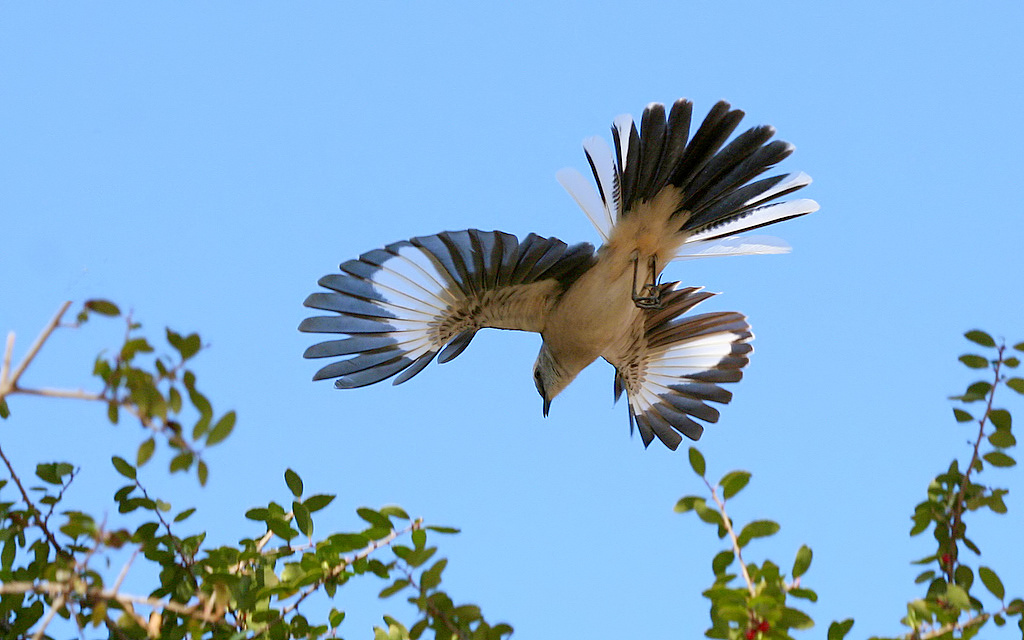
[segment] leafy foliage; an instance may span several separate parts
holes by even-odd
[[[386,615],[374,638],[419,638],[429,631],[437,638],[498,640],[512,634],[510,625],[488,623],[476,605],[458,605],[440,588],[447,560],[436,558],[433,536],[457,533],[454,528],[426,525],[397,506],[356,509],[366,527],[313,539],[315,517],[335,500],[333,494],[308,494],[299,473],[289,468],[284,477],[288,500],[250,509],[245,514],[254,527],[236,546],[210,547],[203,531],[188,528],[196,509],[175,510],[171,503],[150,495],[142,481],[144,468],[160,443],[171,448],[170,473],[194,470],[201,485],[210,477],[202,452],[229,437],[237,419],[231,410],[216,419],[210,400],[198,389],[194,372],[184,367],[203,348],[198,334],[165,333],[175,357],[157,356],[145,363],[143,356],[156,352],[138,324],[127,317],[124,343],[109,357],[98,357],[93,368],[103,387],[98,393],[26,389],[19,385],[20,376],[65,314],[65,304],[17,370],[8,370],[9,350],[0,377],[0,404],[6,419],[10,414],[7,398],[18,393],[78,398],[106,404],[108,421],[117,424],[125,413],[137,420],[144,434],[132,461],[113,455],[111,465],[127,482],[112,493],[119,516],[100,519],[69,504],[65,494],[82,468],[69,462],[47,462],[36,465],[35,476],[43,484],[29,487],[0,448],[10,479],[0,482],[0,638],[45,637],[55,616],[69,620],[80,629],[105,626],[112,637],[132,639],[153,638],[278,639],[336,636],[346,613],[332,608],[323,620],[306,616],[311,598],[331,598],[350,581],[364,576],[385,581],[380,598],[403,594],[420,614],[409,627]],[[132,563],[145,561],[158,569],[158,583],[149,595],[130,595],[119,588]],[[79,326],[93,315],[120,317],[118,306],[104,300],[87,301],[73,326]],[[119,549],[134,550],[130,560],[113,580],[101,570]],[[186,397],[195,420],[185,421]]]
[[[203,349],[199,334],[164,333],[172,355],[160,355],[129,316],[122,344],[108,356],[97,357],[92,370],[102,386],[99,392],[29,389],[19,379],[67,311],[65,304],[17,367],[10,366],[11,339],[0,368],[0,419],[12,417],[8,397],[25,394],[70,398],[102,403],[111,424],[129,415],[143,430],[133,456],[112,456],[110,462],[124,481],[113,493],[118,516],[100,518],[75,508],[66,494],[84,468],[67,461],[37,462],[31,487],[0,447],[9,478],[0,480],[0,637],[45,637],[57,615],[81,629],[105,626],[111,637],[138,640],[145,638],[274,639],[337,637],[346,613],[335,608],[312,618],[310,602],[335,598],[341,588],[358,578],[383,580],[379,598],[404,597],[418,612],[409,627],[387,614],[373,631],[375,640],[416,639],[430,632],[437,639],[499,640],[512,634],[510,625],[489,623],[475,604],[457,604],[441,587],[448,559],[438,557],[433,536],[459,533],[455,528],[427,524],[396,506],[358,507],[361,528],[315,536],[319,515],[334,503],[334,495],[311,492],[295,469],[286,469],[280,498],[244,512],[252,527],[235,546],[209,546],[191,507],[180,509],[148,492],[142,480],[158,446],[170,449],[169,473],[194,471],[201,486],[210,480],[203,452],[230,437],[238,418],[233,411],[215,415],[211,401],[198,389],[196,374],[185,366]],[[969,370],[989,373],[955,397],[954,423],[971,429],[971,455],[966,461],[955,459],[928,485],[925,498],[914,509],[910,536],[931,532],[935,551],[914,563],[925,567],[916,580],[925,593],[907,604],[905,640],[973,638],[990,622],[1003,627],[1013,620],[1024,633],[1024,599],[1009,597],[991,559],[982,564],[980,546],[968,536],[967,518],[981,509],[1005,515],[1007,490],[978,482],[983,471],[1016,466],[1011,411],[994,405],[996,392],[1004,387],[1024,396],[1024,379],[1007,373],[1021,365],[1013,351],[1024,351],[1024,342],[1009,348],[983,331],[971,330],[964,336],[983,351],[958,358]],[[736,525],[725,508],[750,484],[751,472],[731,470],[712,485],[705,456],[691,447],[688,462],[707,487],[707,495],[686,495],[675,504],[677,513],[693,512],[728,545],[711,559],[713,582],[703,595],[711,602],[707,638],[785,640],[815,624],[802,608],[819,596],[801,583],[812,566],[813,552],[801,545],[791,565],[749,560],[758,540],[776,535],[781,525],[769,519]],[[157,583],[148,595],[130,595],[119,588],[134,561],[156,568]],[[92,315],[120,318],[120,308],[106,300],[87,301],[73,326],[85,324]],[[853,617],[829,624],[827,640],[843,640],[854,627]],[[104,573],[117,551],[131,551],[131,559],[115,577]]]
[[[992,407],[997,389],[1002,385],[1024,396],[1024,381],[1005,372],[1021,364],[1004,344],[998,344],[988,333],[973,329],[964,336],[975,344],[990,349],[989,355],[964,354],[958,359],[971,370],[988,369],[992,378],[971,383],[962,395],[952,397],[966,406],[953,409],[955,422],[978,427],[972,438],[972,455],[963,467],[956,459],[928,485],[927,498],[915,507],[911,537],[931,531],[936,542],[935,552],[914,562],[930,567],[917,576],[916,584],[927,584],[925,595],[907,604],[908,614],[902,621],[911,631],[903,637],[908,640],[974,638],[990,620],[1000,627],[1016,616],[1018,626],[1024,633],[1024,599],[1007,600],[1004,585],[993,568],[973,562],[961,551],[965,549],[980,558],[981,548],[967,536],[966,514],[984,509],[1005,515],[1007,488],[993,488],[976,481],[986,465],[1001,469],[1017,464],[1010,451],[1016,444],[1010,411]],[[676,512],[695,512],[700,519],[717,527],[718,538],[729,538],[731,547],[717,554],[712,562],[714,585],[703,593],[711,602],[711,627],[704,633],[708,638],[787,639],[791,630],[812,627],[811,617],[787,604],[789,597],[817,601],[816,593],[800,585],[800,578],[811,565],[812,551],[804,545],[798,552],[788,581],[777,565],[766,559],[761,565],[743,562],[741,553],[753,539],[775,535],[780,525],[764,519],[744,525],[738,534],[726,511],[726,503],[748,484],[750,473],[732,470],[713,487],[705,478],[706,460],[696,449],[690,449],[690,465],[707,485],[714,507],[700,496],[685,496],[676,504]],[[828,640],[842,640],[854,626],[853,618],[831,623],[827,633]],[[976,403],[982,405],[977,419],[967,407]],[[975,582],[975,575],[987,594],[982,594]],[[738,581],[734,563],[743,579],[742,585]],[[1024,352],[1024,342],[1012,348]],[[986,606],[981,598],[997,600]]]

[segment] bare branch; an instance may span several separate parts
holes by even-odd
[[[9,379],[4,380],[3,384],[0,388],[0,396],[6,395],[17,388],[18,381],[46,341],[59,324],[62,317],[71,304],[71,301],[65,301],[61,306],[58,311],[48,323],[32,345],[26,355],[20,363]],[[8,337],[8,345],[12,344],[12,337]],[[5,360],[8,354],[5,353]]]
[[[124,607],[136,604],[144,605],[154,609],[168,611],[205,622],[215,624],[219,623],[227,624],[222,618],[206,615],[194,605],[188,606],[169,600],[160,600],[156,598],[117,593],[110,589],[89,588],[81,594],[86,597],[118,603]],[[68,588],[68,584],[57,582],[42,581],[38,582],[9,582],[0,584],[0,594],[35,593],[54,595],[63,594]]]

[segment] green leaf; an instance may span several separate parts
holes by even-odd
[[[1013,348],[1019,351],[1020,351],[1024,352],[1024,342],[1021,342],[1014,345]]]
[[[312,535],[313,529],[313,524],[309,512],[302,503],[293,500],[293,513],[296,524],[301,533],[302,533],[308,537]]]
[[[420,580],[420,586],[423,591],[428,591],[438,586],[441,581],[441,574],[444,570],[447,564],[447,559],[442,558],[423,573]]]
[[[804,545],[798,550],[792,571],[792,577],[795,578],[799,577],[806,573],[811,564],[813,555],[811,550],[808,546]]]
[[[1020,394],[1024,394],[1024,378],[1014,377],[1007,380],[1006,385],[1015,391]]]
[[[989,419],[993,425],[1000,429],[1010,429],[1012,424],[1012,418],[1010,412],[1004,409],[992,409],[989,413]]]
[[[842,640],[847,635],[854,625],[854,621],[851,617],[841,622],[832,622],[829,627],[827,636],[827,640]]]
[[[206,440],[207,446],[212,446],[222,441],[229,436],[235,426],[236,418],[236,413],[232,410],[227,412],[216,424],[210,432]]]
[[[357,515],[364,520],[373,526],[387,530],[394,529],[390,521],[387,517],[376,511],[365,507],[357,508]]]
[[[335,495],[317,494],[306,499],[303,503],[307,510],[311,513],[321,510],[330,504],[334,499]]]
[[[1010,368],[1017,368],[1020,364],[1020,360],[1015,357],[1009,357],[1004,359],[1003,364]]]
[[[136,469],[121,457],[117,456],[112,456],[112,462],[114,467],[120,474],[129,479],[136,480]]]
[[[978,569],[979,577],[986,588],[998,599],[1001,601],[1005,598],[1005,590],[1001,581],[995,572],[991,569],[981,565]]]
[[[346,614],[337,610],[333,608],[330,611],[328,619],[331,627],[336,627],[340,625],[344,619]]]
[[[182,511],[175,516],[173,520],[175,522],[179,522],[183,521],[192,515],[196,510],[194,507]]]
[[[382,515],[397,517],[406,520],[410,519],[407,513],[402,508],[395,505],[388,505],[381,508],[379,511]]]
[[[295,497],[300,497],[303,492],[303,484],[299,475],[289,467],[284,474],[286,485]]]
[[[1015,465],[1016,461],[1008,455],[1000,451],[992,451],[983,456],[984,460],[996,467],[1010,467]]]
[[[140,445],[137,451],[137,466],[140,467],[144,465],[151,457],[155,448],[155,440],[151,437],[150,437]]]
[[[186,451],[175,456],[171,461],[169,465],[169,469],[172,473],[187,470],[191,465],[193,461],[193,453]]]
[[[201,346],[201,340],[197,333],[193,333],[184,337],[168,328],[166,329],[168,342],[181,354],[182,361],[187,360],[195,355],[199,350]]]
[[[973,354],[965,354],[957,358],[969,368],[978,369],[987,367],[989,363],[987,359],[981,356]]]
[[[751,477],[749,472],[740,470],[736,470],[728,473],[720,480],[719,484],[723,490],[723,498],[727,500],[739,493],[748,483]]]
[[[967,422],[973,420],[973,416],[969,413],[963,410],[955,408],[953,410],[956,421],[960,423]]]
[[[428,530],[443,534],[458,534],[461,530],[457,528],[444,526],[429,525],[425,527]]]
[[[994,347],[996,343],[990,335],[983,331],[979,330],[972,330],[965,333],[964,336],[969,340],[985,347]]]
[[[813,620],[806,614],[794,608],[785,607],[779,620],[776,625],[783,628],[806,629],[813,627]]]
[[[116,304],[104,299],[91,299],[84,302],[84,307],[96,313],[111,317],[115,317],[120,315],[120,311]]]
[[[818,597],[815,591],[803,588],[792,588],[788,590],[788,594],[793,597],[806,599],[812,602],[817,602]]]
[[[685,513],[694,509],[697,502],[704,504],[705,500],[701,497],[689,495],[691,496],[685,496],[678,501],[673,510],[678,513]]]
[[[712,562],[712,567],[714,575],[717,577],[722,575],[735,558],[734,552],[728,550],[717,553]]]
[[[10,411],[5,398],[0,400],[0,418],[7,419],[10,415]]]
[[[780,525],[772,521],[766,520],[758,520],[747,524],[742,530],[738,537],[738,543],[740,547],[744,547],[752,538],[768,537],[777,533],[780,529]]]
[[[689,447],[689,461],[694,472],[699,476],[704,477],[706,469],[706,464],[703,455],[694,447]]]
[[[1000,429],[995,431],[988,436],[989,443],[999,448],[1007,448],[1015,446],[1016,442],[1015,438],[1009,430]]]
[[[406,579],[397,579],[394,583],[385,588],[379,593],[378,597],[382,599],[387,598],[402,590],[410,584],[410,581]]]
[[[197,467],[197,473],[200,486],[206,486],[208,478],[208,467],[204,460],[199,460]]]
[[[951,605],[962,610],[970,609],[971,605],[969,596],[963,588],[955,584],[946,584],[945,597]]]

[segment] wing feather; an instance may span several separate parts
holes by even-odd
[[[313,292],[305,301],[305,306],[334,314],[304,319],[298,328],[305,332],[348,335],[343,339],[328,340],[309,347],[304,354],[307,358],[344,358],[321,367],[314,379],[336,378],[338,388],[352,388],[370,385],[396,375],[395,385],[411,379],[436,357],[441,364],[458,356],[470,343],[478,330],[485,327],[539,331],[547,312],[567,287],[596,261],[591,244],[569,246],[555,238],[544,238],[531,234],[522,242],[510,234],[471,229],[415,238],[373,250],[340,265],[341,273],[322,277],[319,283],[330,291]]]

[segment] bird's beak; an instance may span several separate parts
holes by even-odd
[[[551,400],[545,397],[543,400],[543,415],[545,418],[548,416],[549,410],[551,404]]]

